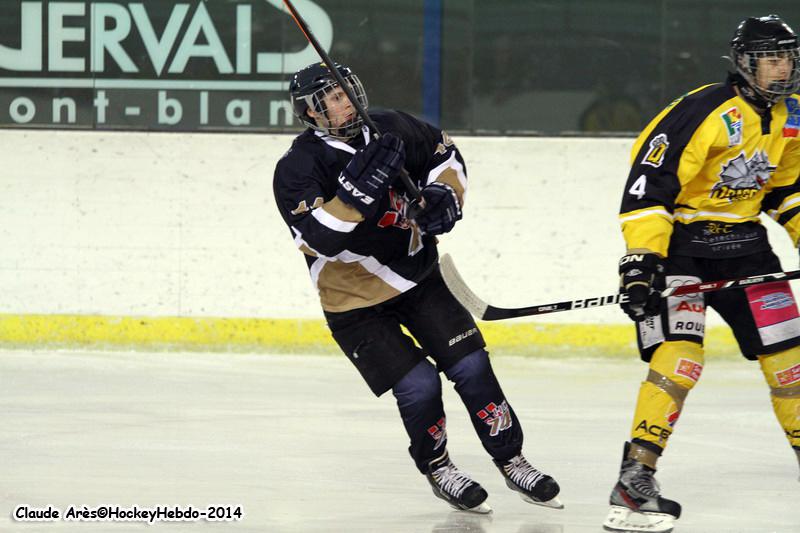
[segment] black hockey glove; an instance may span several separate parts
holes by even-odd
[[[391,184],[402,168],[405,161],[404,144],[401,138],[388,132],[376,140],[371,141],[367,146],[357,151],[342,172],[339,178],[340,187],[337,191],[337,196],[344,202],[358,210],[366,219],[374,215],[378,207],[379,201],[385,194]]]
[[[456,193],[451,186],[440,182],[435,182],[420,190],[425,202],[425,209],[414,219],[418,226],[427,235],[439,235],[451,231],[456,222],[462,218],[462,213],[459,201]]]
[[[639,322],[650,316],[659,315],[661,308],[662,298],[660,293],[665,287],[665,269],[664,260],[654,253],[632,253],[622,257],[619,264],[620,282],[620,292],[628,295],[629,301],[620,305],[627,315],[634,321]]]

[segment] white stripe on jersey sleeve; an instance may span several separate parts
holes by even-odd
[[[312,210],[311,214],[319,223],[332,230],[343,233],[348,233],[353,231],[359,223],[355,222],[344,221],[334,216],[326,211],[322,208],[317,208]]]
[[[467,181],[463,166],[456,158],[456,153],[454,150],[448,160],[447,160],[431,170],[428,174],[426,182],[426,185],[430,185],[431,183],[435,182],[439,175],[446,170],[451,168],[455,170],[458,179],[464,191],[464,197],[466,196],[467,186]]]
[[[779,218],[781,214],[797,204],[800,203],[800,195],[794,194],[785,199],[781,205],[775,210],[769,210],[768,215],[775,220]]]
[[[661,207],[655,207],[650,209],[641,210],[629,215],[619,217],[620,223],[623,223],[638,219],[649,216],[657,215],[660,216],[665,217],[671,220],[673,217],[665,208]]]

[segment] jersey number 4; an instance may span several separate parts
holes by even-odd
[[[633,195],[637,196],[637,199],[641,200],[644,196],[647,182],[647,177],[643,174],[637,179],[629,189],[628,192]]]

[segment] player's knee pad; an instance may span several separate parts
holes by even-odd
[[[774,354],[758,357],[762,371],[770,387],[771,399],[776,416],[792,446],[800,448],[800,347],[794,347]]]
[[[476,380],[481,380],[487,377],[487,372],[491,372],[491,367],[488,356],[488,352],[484,349],[478,349],[466,355],[461,359],[446,370],[445,374],[450,381],[454,382],[456,386]]]
[[[663,449],[680,415],[686,397],[689,391],[698,381],[702,371],[704,362],[703,347],[698,343],[686,341],[668,341],[661,344],[654,353],[650,363],[647,379],[641,385],[631,433],[631,438],[652,443]]]
[[[440,401],[442,390],[441,381],[437,370],[427,359],[423,359],[402,378],[398,381],[392,389],[393,394],[397,400],[398,406],[402,409],[405,407],[416,404],[425,404],[434,401]]]

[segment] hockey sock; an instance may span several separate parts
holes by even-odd
[[[650,443],[663,451],[682,410],[685,399],[689,391],[697,383],[703,368],[704,358],[702,345],[693,342],[683,341],[668,341],[662,343],[656,350],[650,362],[647,379],[641,385],[634,416],[631,434],[632,439],[639,444]],[[656,461],[651,455],[649,460]],[[654,448],[645,444],[645,448]]]
[[[470,353],[445,371],[447,378],[454,383],[455,389],[460,396],[470,415],[470,419],[484,447],[494,460],[507,461],[521,452],[523,435],[519,421],[505,397],[493,372],[488,354],[483,348]]]
[[[800,347],[794,347],[787,350],[758,358],[762,371],[770,387],[771,400],[775,414],[790,443],[796,450],[800,449]]]
[[[391,389],[396,399],[402,420],[410,440],[409,452],[417,467],[423,474],[427,473],[430,461],[444,454],[446,447],[446,420],[442,400],[441,382],[437,369],[425,358],[410,371]]]

